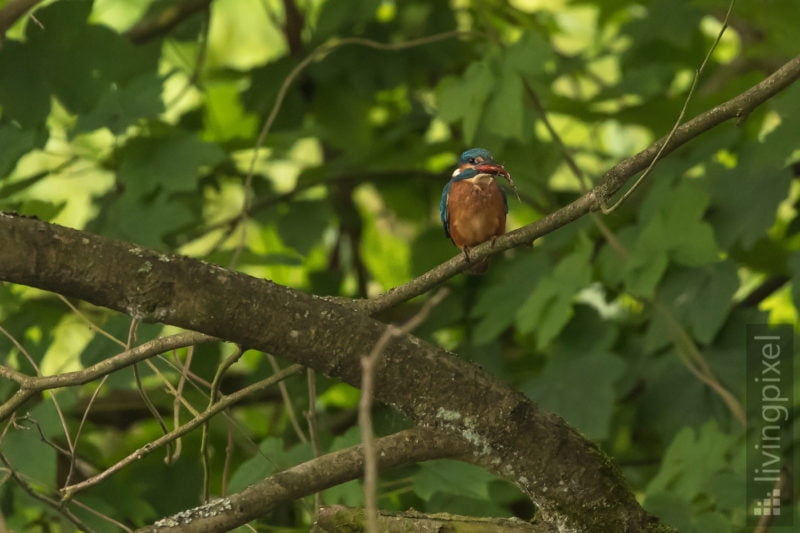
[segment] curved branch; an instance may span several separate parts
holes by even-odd
[[[360,357],[367,346],[374,346],[386,327],[356,309],[373,312],[420,294],[467,267],[460,255],[407,284],[376,298],[347,307],[269,282],[184,257],[168,255],[24,217],[0,213],[0,278],[76,297],[123,312],[139,320],[175,325],[283,356],[358,387],[361,376]],[[653,518],[640,508],[616,469],[598,449],[554,415],[544,412],[516,391],[477,368],[436,347],[407,334],[391,340],[375,373],[377,399],[398,409],[422,425],[440,429],[471,449],[469,460],[517,484],[539,507],[545,519],[561,528],[582,531],[638,531],[658,528]],[[742,118],[800,77],[800,55],[753,88],[678,127],[668,144],[664,138],[609,170],[594,189],[558,211],[498,239],[493,249],[488,243],[473,249],[473,260],[528,242],[597,209],[631,177],[646,167],[660,150],[665,155],[712,127],[732,118]]]
[[[697,116],[674,130],[668,144],[662,149],[667,137],[663,137],[635,155],[621,161],[602,175],[598,185],[568,205],[534,222],[497,238],[492,245],[485,243],[470,249],[470,256],[473,262],[508,249],[532,242],[536,239],[557,229],[590,212],[596,211],[631,178],[646,168],[660,152],[663,157],[710,129],[732,119],[744,120],[752,111],[800,78],[800,54],[786,63],[771,75],[739,95]],[[370,299],[362,300],[349,300],[341,299],[340,303],[352,306],[369,314],[373,314],[422,294],[468,267],[463,254],[459,254],[411,281]]]
[[[39,392],[51,389],[84,384],[120,369],[167,351],[187,346],[210,342],[218,339],[198,333],[188,332],[160,338],[150,341],[97,363],[81,370],[50,376],[30,376],[19,372],[6,366],[0,365],[0,376],[15,381],[20,385],[20,389],[7,401],[0,406],[0,422],[6,420],[20,405]]]
[[[279,504],[321,491],[339,484],[362,477],[364,468],[364,453],[362,445],[358,445],[324,455],[275,474],[246,488],[241,492],[177,514],[155,522],[152,526],[139,529],[137,533],[155,532],[166,526],[171,532],[226,531],[244,524],[265,514]],[[423,428],[415,428],[384,437],[375,441],[381,469],[428,460],[455,457],[468,451],[468,447],[464,443],[445,433]]]
[[[361,381],[361,357],[367,348],[375,345],[387,326],[359,312],[295,290],[186,257],[166,255],[140,247],[21,216],[0,213],[0,279],[78,297],[95,304],[123,312],[143,321],[159,322],[193,330],[287,358],[357,387]],[[543,411],[519,392],[475,366],[409,334],[390,339],[375,370],[375,398],[409,416],[421,426],[440,429],[469,447],[471,453],[465,458],[514,483],[538,505],[544,519],[564,529],[579,531],[640,531],[655,527],[655,520],[639,506],[616,467],[592,444],[557,416]]]
[[[167,445],[196,428],[227,408],[237,403],[246,396],[259,392],[301,371],[303,366],[295,364],[269,377],[248,386],[232,394],[225,396],[194,418],[155,440],[146,444],[119,461],[109,468],[100,473],[73,485],[66,486],[61,489],[63,501],[68,501],[78,492],[94,486],[130,464],[141,459],[148,454],[162,446]]]

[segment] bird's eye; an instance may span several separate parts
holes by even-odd
[[[470,164],[476,164],[476,159],[474,157],[470,157],[468,160]]]

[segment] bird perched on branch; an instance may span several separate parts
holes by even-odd
[[[444,187],[440,205],[440,214],[446,236],[463,252],[467,262],[472,262],[469,253],[470,248],[488,240],[494,241],[497,237],[505,233],[506,217],[508,209],[506,196],[496,180],[496,175],[502,175],[513,185],[509,174],[502,165],[494,161],[490,152],[482,148],[474,148],[463,152],[450,180]],[[472,274],[484,274],[488,267],[488,258],[477,262],[467,270]]]

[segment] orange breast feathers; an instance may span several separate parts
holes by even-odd
[[[454,244],[461,249],[472,247],[505,233],[507,205],[505,196],[492,174],[479,174],[471,178],[459,180],[451,183],[447,198],[447,217],[449,234]]]

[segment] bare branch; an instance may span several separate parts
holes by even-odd
[[[190,421],[133,452],[106,470],[79,483],[67,486],[61,489],[63,501],[68,501],[78,492],[95,485],[132,463],[142,458],[158,448],[170,443],[204,423],[215,415],[249,395],[259,392],[301,371],[302,365],[292,365],[279,373],[244,388],[228,396],[224,396],[205,411]]]
[[[137,533],[158,531],[163,527],[169,527],[171,532],[216,531],[228,530],[261,516],[280,503],[293,500],[360,477],[364,468],[364,452],[361,444],[342,450],[327,454],[283,471],[250,486],[239,493],[212,502],[208,505],[188,510],[156,522],[153,526],[139,529]],[[445,433],[423,428],[416,428],[378,439],[375,443],[381,468],[387,468],[426,460],[455,457],[468,452],[468,445]]]
[[[800,76],[800,54],[786,63],[771,75],[746,91],[720,105],[693,118],[676,129],[668,144],[664,136],[637,154],[621,161],[605,173],[597,186],[568,205],[532,223],[497,238],[493,244],[485,243],[470,250],[470,257],[475,261],[520,245],[530,244],[536,239],[566,225],[586,214],[600,209],[603,202],[612,196],[631,178],[647,167],[660,151],[663,157],[705,132],[731,119],[743,120],[756,108],[796,81]],[[336,300],[341,303],[372,314],[396,305],[424,293],[468,267],[461,253],[407,283],[393,288],[377,297],[365,300]]]
[[[360,356],[364,346],[374,346],[386,327],[358,311],[375,312],[425,292],[468,266],[460,255],[407,284],[376,298],[346,307],[281,286],[184,257],[163,254],[29,218],[0,213],[0,279],[54,291],[127,313],[137,319],[175,325],[283,356],[356,386],[361,382]],[[543,518],[564,529],[613,531],[655,528],[654,519],[640,508],[618,471],[598,449],[554,415],[545,412],[501,381],[436,347],[406,334],[390,340],[376,369],[375,396],[425,426],[435,427],[468,444],[473,454],[465,458],[517,484],[540,508]],[[648,166],[664,144],[663,156],[727,119],[742,118],[800,77],[800,55],[753,88],[678,127],[669,143],[665,138],[609,170],[594,189],[558,211],[498,239],[492,248],[487,243],[473,249],[474,260],[526,243],[595,210],[633,176]]]
[[[182,256],[168,255],[30,218],[0,213],[0,278],[82,298],[90,302],[131,314],[145,321],[157,321],[219,337],[244,346],[279,355],[355,386],[361,383],[361,357],[365,346],[374,346],[387,326],[354,310],[299,291]],[[396,408],[422,426],[438,428],[467,443],[473,451],[466,459],[516,484],[538,505],[544,519],[566,528],[586,529],[586,520],[605,530],[645,529],[656,523],[640,506],[613,464],[591,443],[555,415],[545,412],[503,381],[433,345],[407,334],[390,339],[375,370],[375,399]]]
[[[376,368],[379,363],[388,342],[394,337],[410,333],[426,319],[431,309],[440,303],[450,292],[448,288],[442,288],[422,306],[420,310],[400,328],[389,324],[368,355],[362,357],[361,362],[363,368],[361,387],[362,392],[359,404],[359,420],[365,457],[364,488],[367,531],[371,533],[378,533],[377,483],[378,471],[378,460],[374,442],[371,412]]]
[[[20,384],[20,388],[10,399],[0,406],[0,421],[6,420],[20,405],[39,392],[46,390],[84,384],[145,359],[172,349],[213,341],[218,339],[198,333],[188,332],[153,340],[104,360],[82,370],[50,376],[28,376],[5,366],[0,365],[0,376],[11,379]]]

